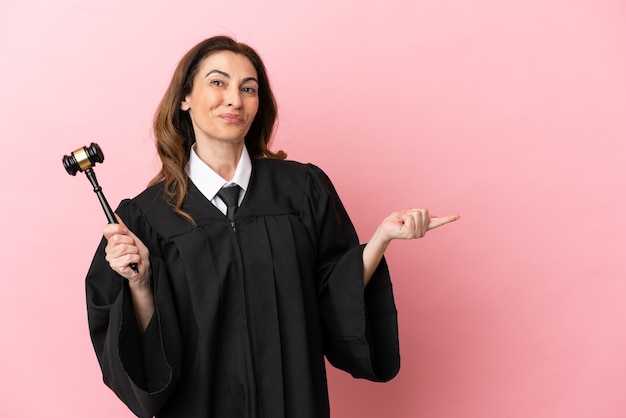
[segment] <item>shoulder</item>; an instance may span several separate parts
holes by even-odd
[[[139,207],[144,210],[148,210],[156,206],[167,205],[165,200],[164,187],[164,182],[160,182],[156,184],[151,186],[150,186],[143,191],[139,194],[130,200]]]
[[[333,198],[337,198],[337,193],[330,179],[324,171],[316,165],[311,163],[304,163],[288,160],[257,159],[253,161],[253,176],[257,184],[264,189],[268,189],[267,185],[280,188],[283,193],[292,196],[294,202],[299,201],[300,198],[306,196],[310,199],[324,199],[329,196]]]
[[[255,170],[257,175],[275,177],[279,178],[285,181],[289,181],[298,182],[310,180],[311,177],[325,181],[330,181],[324,171],[313,163],[306,163],[290,160],[265,159],[253,159],[253,170]]]
[[[141,224],[148,227],[162,237],[167,237],[181,234],[193,229],[192,225],[182,217],[174,212],[171,205],[167,200],[164,191],[164,182],[159,183],[149,187],[133,198],[122,201],[119,208],[120,214],[124,220],[124,214],[135,223],[135,228]],[[131,225],[128,226],[132,229]]]
[[[265,158],[256,158],[252,160],[253,167],[261,171],[279,174],[296,174],[305,172],[310,164],[303,163],[291,160],[284,160]]]
[[[165,212],[172,212],[171,205],[167,202],[164,190],[164,182],[160,182],[147,188],[132,199],[127,199],[127,203],[133,207],[134,209],[139,211],[149,218],[163,216]]]

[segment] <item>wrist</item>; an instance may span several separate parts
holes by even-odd
[[[151,269],[148,265],[144,271],[144,273],[140,278],[139,276],[134,279],[128,280],[131,290],[138,292],[146,292],[151,293]]]
[[[384,252],[387,248],[392,239],[386,234],[380,226],[379,226],[374,233],[368,243],[372,246],[383,251]]]

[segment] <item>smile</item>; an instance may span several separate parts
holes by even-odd
[[[228,123],[239,123],[243,122],[243,117],[239,115],[235,114],[225,113],[224,114],[220,114],[219,117]]]

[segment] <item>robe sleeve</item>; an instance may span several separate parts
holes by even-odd
[[[134,232],[150,250],[151,278],[155,300],[155,312],[143,336],[139,335],[128,282],[111,269],[105,259],[106,239],[102,239],[93,260],[86,279],[87,311],[91,338],[103,375],[103,380],[137,417],[152,417],[161,409],[173,391],[180,372],[180,337],[167,272],[159,255],[158,237],[151,229],[140,210],[131,201],[125,200],[116,211],[130,230]]]
[[[310,165],[303,215],[310,224],[317,253],[317,284],[320,313],[323,326],[325,354],[331,364],[357,377],[375,381],[388,381],[398,373],[400,364],[397,315],[388,268],[384,257],[366,288],[363,283],[363,245],[359,245],[357,234],[330,180],[319,168]]]

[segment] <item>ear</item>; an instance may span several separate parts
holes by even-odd
[[[188,102],[187,103],[187,98],[181,102],[180,109],[183,111],[188,111],[190,108],[190,106]]]

